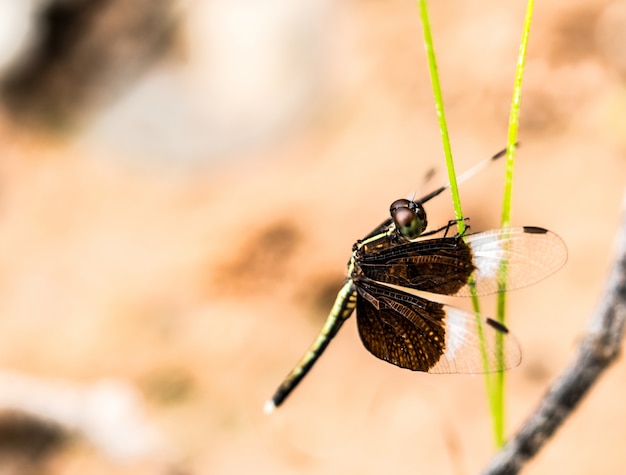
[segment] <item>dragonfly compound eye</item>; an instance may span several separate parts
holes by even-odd
[[[419,236],[426,229],[426,215],[422,206],[412,201],[402,199],[394,202],[390,208],[391,215],[397,230],[405,239],[412,240]]]

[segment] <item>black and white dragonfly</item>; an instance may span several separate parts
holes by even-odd
[[[264,409],[268,413],[281,404],[308,372],[355,309],[359,334],[364,345],[374,356],[402,368],[432,373],[480,373],[498,371],[517,366],[521,359],[519,347],[504,325],[489,318],[484,318],[438,301],[436,295],[463,297],[490,294],[528,286],[553,273],[565,264],[568,252],[561,238],[544,228],[531,226],[497,229],[484,232],[449,235],[454,222],[439,230],[427,231],[427,217],[423,204],[446,189],[447,185],[418,200],[400,199],[391,204],[389,218],[363,239],[354,244],[345,279],[325,324],[310,348],[284,380]],[[505,282],[498,273],[506,265]],[[490,160],[502,156],[501,151]],[[497,335],[500,343],[494,344]]]

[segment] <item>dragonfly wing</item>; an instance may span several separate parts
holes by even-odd
[[[423,291],[447,295],[454,295],[468,282],[469,276],[475,271],[471,249],[463,240],[457,237],[446,237],[442,238],[431,238],[426,240],[406,242],[383,248],[365,252],[356,256],[357,263],[361,272],[369,279],[377,281]]]
[[[467,236],[466,241],[471,248],[476,270],[473,275],[476,285],[476,294],[483,295],[521,288],[537,282],[557,271],[564,265],[567,259],[567,248],[559,236],[543,228],[533,227],[516,227],[516,228],[492,230]],[[504,286],[499,287],[499,270],[506,267]],[[468,286],[461,287],[456,295],[463,296],[472,295]]]
[[[376,357],[403,368],[433,373],[482,373],[507,369],[518,365],[521,359],[519,348],[515,340],[504,327],[489,324],[489,321],[450,306],[428,300],[367,279],[358,282],[357,319],[359,333],[364,346]],[[496,336],[502,344],[499,348],[495,347]],[[503,358],[501,365],[497,356],[501,352]]]
[[[567,259],[567,250],[562,240],[555,234],[542,228],[532,227],[505,228],[468,235],[464,238],[450,237],[414,241],[392,246],[377,252],[358,256],[358,266],[367,278],[412,289],[446,295],[469,296],[470,292],[468,282],[471,274],[475,283],[476,294],[482,295],[525,287],[545,278],[563,266]],[[504,287],[498,287],[498,271],[504,264],[508,268]]]

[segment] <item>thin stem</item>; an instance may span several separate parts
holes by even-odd
[[[439,127],[441,134],[449,181],[449,185],[459,234],[463,235],[466,229],[457,182],[444,109],[443,98],[438,72],[426,0],[418,0],[420,15],[423,27],[425,47],[429,66],[429,70]],[[492,388],[491,380],[487,372],[488,364],[488,357],[486,351],[487,346],[484,337],[484,333],[482,329],[482,320],[480,316],[480,306],[478,297],[474,289],[474,280],[470,277],[469,283],[471,291],[472,306],[476,315],[476,322],[483,352],[483,359],[486,375],[485,379],[486,389],[489,398],[492,415],[496,409],[491,398]]]
[[[512,98],[508,131],[503,200],[501,220],[501,227],[506,228],[511,226],[512,192],[516,145],[518,137],[522,81],[525,68],[525,64],[534,4],[534,0],[528,0],[519,52]],[[502,447],[505,442],[505,399],[504,395],[505,373],[501,371],[495,374],[492,386],[491,402],[494,431],[494,442],[497,447]],[[506,295],[507,263],[503,262],[500,272],[500,279],[499,286],[502,291],[497,294],[497,318],[500,323],[505,324],[506,318]],[[504,355],[503,339],[496,337],[496,351],[499,356]]]
[[[431,31],[426,0],[418,0],[421,19],[423,27],[425,47],[427,56],[432,87],[436,110],[443,146],[454,209],[457,222],[457,227],[460,234],[464,234],[465,228],[461,204],[449,137],[444,108],[443,99],[434,50],[434,46]]]

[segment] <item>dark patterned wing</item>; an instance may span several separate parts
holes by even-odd
[[[365,347],[376,357],[403,368],[433,373],[481,373],[502,370],[517,366],[521,360],[519,347],[514,339],[504,327],[450,306],[428,300],[364,278],[357,283],[357,321],[360,337]],[[502,342],[502,365],[497,357],[499,350],[495,345],[496,338]]]
[[[463,240],[457,237],[447,237],[443,238],[431,238],[426,240],[406,242],[386,246],[377,243],[373,243],[356,254],[356,262],[363,275],[370,279],[413,289],[447,295],[455,295],[468,281],[469,277],[475,270],[471,249]]]
[[[563,266],[567,259],[567,251],[563,242],[556,234],[539,227],[520,227],[507,229],[499,229],[469,235],[462,239],[458,237],[450,237],[408,242],[356,254],[357,262],[364,276],[370,279],[413,289],[445,295],[470,296],[468,281],[470,274],[475,281],[477,294],[482,295],[524,287],[545,278]],[[503,266],[507,267],[505,287],[498,287],[498,273]]]

